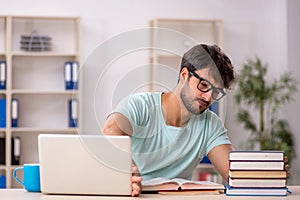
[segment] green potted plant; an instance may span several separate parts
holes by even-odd
[[[263,64],[261,60],[257,56],[253,59],[249,59],[243,67],[237,76],[236,81],[237,90],[234,96],[234,99],[238,107],[237,118],[238,122],[242,123],[245,129],[251,132],[250,138],[246,143],[246,149],[254,149],[256,144],[260,150],[283,150],[287,156],[290,163],[295,155],[292,131],[290,131],[289,125],[287,120],[281,118],[279,114],[280,110],[284,104],[290,103],[293,99],[293,96],[297,90],[297,82],[292,77],[290,73],[284,73],[280,75],[279,80],[275,79],[272,83],[268,83],[265,78],[267,71],[267,65]]]

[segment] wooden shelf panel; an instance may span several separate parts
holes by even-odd
[[[156,20],[156,21],[160,22],[164,23],[162,22],[175,23],[222,23],[222,20],[220,19],[197,19],[199,20],[195,19],[180,19],[164,18],[158,18],[154,20]]]
[[[11,91],[12,96],[13,95],[78,95],[79,93],[79,91],[77,90],[60,90],[54,91],[48,90],[50,91],[44,90],[39,90],[19,89],[15,89]]]
[[[55,20],[53,21],[62,20],[80,20],[80,17],[78,16],[49,16],[51,15],[47,16],[31,16],[21,15],[18,15],[14,16],[9,16],[13,19],[23,19],[30,20],[28,19],[33,20]]]
[[[6,166],[4,165],[0,165],[0,170],[6,170]]]
[[[79,131],[75,128],[66,128],[58,129],[44,128],[46,129],[40,128],[33,128],[23,127],[19,127],[17,128],[13,128],[11,129],[12,133],[56,133],[61,134],[59,133],[70,134],[77,134],[78,132]]]
[[[214,166],[212,164],[204,163],[200,163],[202,164],[198,164],[196,168],[199,169],[214,169]]]
[[[6,31],[5,33],[6,27],[5,29],[6,24],[5,22],[6,18],[4,17],[0,17],[0,45],[1,43],[0,48],[0,60],[2,56],[5,56],[6,40],[5,41],[6,35]]]
[[[52,51],[44,52],[33,52],[19,51],[15,51],[11,53],[11,55],[17,57],[17,56],[22,57],[77,57],[80,55],[76,52],[72,52],[68,53],[64,52],[56,52]]]

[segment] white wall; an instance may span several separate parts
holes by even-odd
[[[83,46],[82,51],[84,59],[88,58],[94,49],[99,45],[115,36],[125,32],[141,28],[147,27],[150,19],[157,18],[219,19],[224,20],[224,50],[231,58],[238,71],[247,58],[257,55],[265,62],[269,64],[269,73],[268,78],[277,77],[283,71],[288,69],[299,74],[297,67],[296,56],[291,59],[294,48],[299,51],[299,39],[290,32],[287,35],[287,19],[295,26],[298,22],[299,16],[287,15],[287,0],[184,0],[86,0],[82,1],[66,0],[28,0],[24,1],[12,0],[8,1],[0,0],[1,8],[0,15],[76,15],[82,17],[82,31]],[[232,103],[232,94],[228,94],[227,118],[226,125],[233,143],[238,148],[240,143],[245,137],[242,127],[236,125],[235,118],[236,109]],[[296,132],[300,127],[296,120],[300,113],[292,108],[287,110],[287,115],[295,119],[291,121],[291,127],[294,132],[298,147],[297,148],[299,153],[299,137]],[[87,100],[92,98],[101,99],[101,96],[94,97],[93,88],[90,88],[89,83],[85,83],[84,91],[88,91],[84,98]],[[85,122],[90,131],[99,131],[95,123],[95,119],[87,119]],[[103,113],[107,114],[110,109],[104,102],[96,102],[97,105],[102,105]],[[127,59],[126,62],[130,65],[140,65],[145,63],[134,60]],[[94,75],[91,67],[84,75],[86,81]],[[294,4],[299,6],[299,3],[294,0],[288,7],[295,14],[297,10],[293,9]],[[292,172],[299,176],[300,169],[296,169]],[[299,159],[297,158],[294,165],[299,166]],[[287,48],[291,54],[287,56]],[[287,41],[287,36],[293,37]],[[299,177],[295,183],[300,183]],[[293,28],[289,24],[289,31]],[[121,72],[126,73],[123,68]],[[290,65],[287,68],[288,60]],[[89,112],[93,112],[92,108]]]
[[[288,43],[287,41],[288,47],[288,69],[292,72],[293,76],[297,78],[298,82],[298,91],[300,88],[299,82],[300,72],[299,62],[300,42],[299,38],[300,32],[300,24],[298,20],[300,17],[299,9],[300,11],[300,2],[297,0],[287,0],[287,14],[288,22],[287,27]],[[292,173],[291,180],[299,184],[300,176],[300,140],[299,131],[300,125],[299,127],[300,105],[299,107],[300,101],[300,95],[299,91],[295,95],[295,101],[287,106],[285,113],[289,123],[291,129],[294,134],[294,140],[296,151],[297,156],[295,160],[292,164],[291,173]]]

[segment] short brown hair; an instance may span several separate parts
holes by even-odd
[[[229,88],[234,79],[234,73],[233,66],[230,59],[228,57],[217,45],[212,45],[200,44],[193,47],[184,54],[181,62],[181,66],[180,73],[185,66],[189,71],[193,71],[195,70],[204,68],[210,65],[212,65],[216,66],[221,77],[225,88]]]

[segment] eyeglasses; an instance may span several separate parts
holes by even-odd
[[[193,71],[189,71],[190,74],[195,77],[199,80],[199,82],[197,86],[198,90],[200,90],[202,92],[207,92],[211,90],[213,90],[212,93],[212,98],[215,100],[219,100],[226,95],[226,92],[224,88],[218,88],[214,86],[213,85],[212,83],[205,79],[201,77]]]

